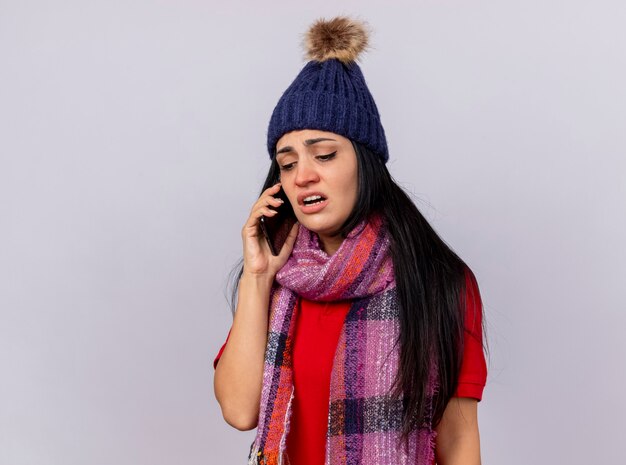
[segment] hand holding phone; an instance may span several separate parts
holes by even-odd
[[[269,208],[278,212],[275,216],[262,216],[260,219],[260,226],[272,253],[275,257],[279,254],[291,229],[297,220],[292,207],[281,186],[279,192],[274,196],[284,201],[280,207],[268,206]]]

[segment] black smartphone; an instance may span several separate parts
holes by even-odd
[[[271,217],[262,216],[260,219],[260,226],[273,255],[277,256],[282,248],[291,229],[297,220],[292,207],[281,187],[275,197],[283,200],[283,204],[277,208],[270,205],[269,208],[279,212]]]

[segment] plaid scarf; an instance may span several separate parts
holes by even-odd
[[[369,221],[364,221],[351,231],[334,254],[330,257],[320,248],[318,236],[301,225],[290,258],[277,274],[270,296],[269,330],[265,358],[261,399],[256,437],[250,448],[248,465],[286,465],[290,463],[285,450],[294,393],[291,352],[299,295],[311,300],[328,301],[351,299],[352,303],[344,322],[334,357],[331,377],[325,465],[344,465],[429,465],[433,462],[435,433],[430,421],[410,433],[408,444],[401,444],[402,399],[391,397],[390,392],[399,364],[399,309],[390,250],[390,237],[382,216],[373,214]],[[428,412],[437,384],[431,375]]]

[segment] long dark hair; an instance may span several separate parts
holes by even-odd
[[[476,285],[476,279],[472,271],[458,255],[441,239],[404,190],[396,184],[382,160],[363,144],[352,141],[357,156],[358,176],[358,192],[355,207],[340,229],[343,238],[362,220],[373,212],[380,212],[386,218],[391,237],[391,251],[400,308],[400,353],[399,368],[392,395],[403,396],[402,438],[406,440],[411,429],[423,426],[430,414],[433,427],[438,424],[449,401],[455,393],[464,350],[466,276]],[[432,362],[436,366],[439,387],[432,403],[431,410],[427,411],[428,381]],[[280,174],[278,165],[274,156],[261,192],[278,182]],[[241,261],[230,276],[235,276],[231,298],[231,308],[234,313],[238,282],[243,271]],[[483,329],[486,321],[482,318]]]

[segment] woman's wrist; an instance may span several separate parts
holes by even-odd
[[[274,275],[267,273],[258,273],[246,272],[245,267],[240,280],[241,283],[245,283],[250,284],[255,286],[270,287],[274,280]]]

